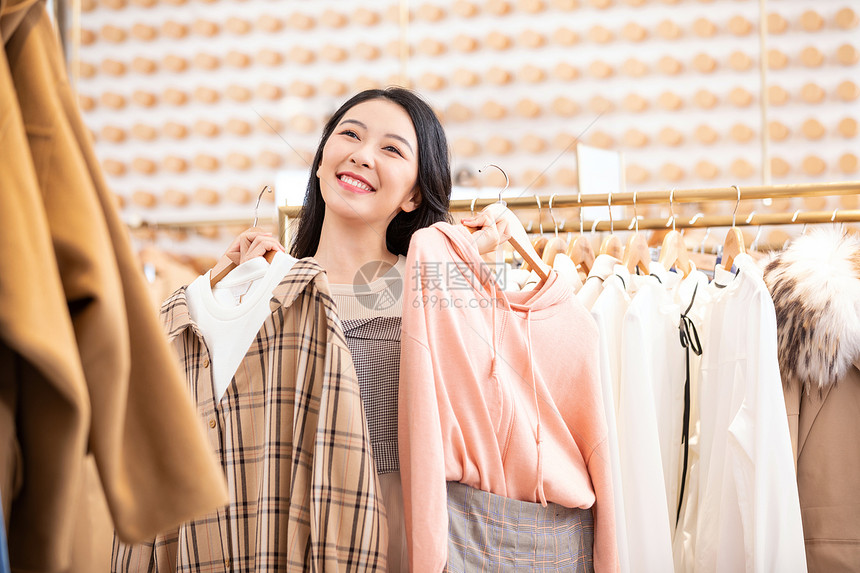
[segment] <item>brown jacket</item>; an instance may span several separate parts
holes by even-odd
[[[93,453],[117,531],[128,540],[140,540],[227,501],[224,481],[184,387],[177,364],[163,336],[124,226],[117,216],[64,71],[62,54],[42,0],[0,0],[0,28],[6,57],[0,58],[0,329],[0,479],[13,569],[57,571],[69,567],[73,532],[82,509],[77,502],[86,451]]]
[[[776,257],[767,267],[765,275],[777,312],[780,363],[787,413],[795,456],[808,568],[810,572],[855,572],[860,566],[860,239],[845,237],[829,230],[800,238],[785,252]]]

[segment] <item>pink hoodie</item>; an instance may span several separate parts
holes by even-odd
[[[555,272],[540,289],[527,292],[503,292],[495,283],[491,269],[484,264],[466,232],[447,223],[418,231],[411,240],[406,268],[399,398],[399,449],[411,572],[442,572],[447,560],[447,506],[446,481],[457,481],[482,490],[523,501],[558,504],[572,508],[593,508],[595,524],[594,564],[597,572],[618,570],[606,425],[599,381],[597,329],[590,315]]]

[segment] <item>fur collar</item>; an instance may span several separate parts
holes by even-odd
[[[774,301],[778,330],[778,353],[783,383],[787,386],[797,383],[802,384],[807,393],[814,389],[821,391],[840,380],[856,362],[860,365],[860,237],[844,236],[834,229],[820,229],[799,238],[766,265],[764,277]]]

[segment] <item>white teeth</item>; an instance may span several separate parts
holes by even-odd
[[[368,191],[374,191],[371,187],[364,183],[360,181],[344,175],[340,176],[340,180],[349,185]]]

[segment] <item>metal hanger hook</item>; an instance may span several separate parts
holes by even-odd
[[[580,235],[584,234],[583,225],[582,211],[581,198],[581,192],[582,191],[578,190],[577,198],[577,202],[579,207],[579,215],[580,231]]]
[[[470,210],[472,218],[473,217],[475,216],[475,205],[478,198],[476,195],[472,200],[470,206]]]
[[[596,218],[592,225],[591,231],[592,235],[594,232],[595,234],[596,228],[601,221],[601,219],[600,218]]]
[[[534,197],[536,201],[538,208],[538,219],[540,234],[543,235],[542,216],[542,204],[539,196],[535,195]]]
[[[837,225],[836,218],[837,213],[839,210],[839,208],[835,208],[833,212],[831,217],[831,221],[834,225],[834,228]],[[845,231],[844,230],[844,223],[840,223],[840,227],[842,231],[842,232],[844,236]]]
[[[676,231],[675,217],[673,205],[674,194],[675,188],[671,188],[669,199],[670,211],[670,219],[673,231]]]
[[[559,230],[559,226],[554,216],[552,205],[556,195],[555,193],[550,196],[549,202],[549,213],[554,225],[554,233],[557,238]]]
[[[612,203],[611,205],[612,193],[613,192],[609,191],[608,196],[608,206],[610,226],[610,233],[614,233],[614,223],[611,209]]]
[[[505,185],[503,189],[499,191],[498,202],[503,203],[502,195],[504,191],[506,191],[509,186],[509,178],[506,172],[502,168],[495,164],[490,163],[485,165],[477,171],[480,173],[484,171],[488,167],[494,167],[500,171],[504,175],[505,179]]]
[[[272,192],[270,185],[265,185],[259,194],[255,205],[254,214],[255,214],[253,224],[252,226],[255,227],[257,226],[258,218],[258,212],[259,206],[262,196],[266,192]]]
[[[635,229],[638,234],[639,229],[638,214],[636,199],[637,195],[637,191],[635,190],[634,189],[633,196],[633,205],[635,225]]]
[[[758,249],[757,248],[762,231],[762,227],[763,226],[759,225],[755,237],[752,242],[749,249],[754,251]]]
[[[732,219],[732,227],[735,227],[736,219],[736,214],[739,207],[739,203],[741,199],[741,192],[738,185],[731,185],[737,192],[737,199],[735,208],[733,212]]]
[[[708,238],[711,232],[711,228],[707,226],[706,231],[706,232],[704,236],[700,245],[700,251],[703,255],[705,252],[705,245]]]

